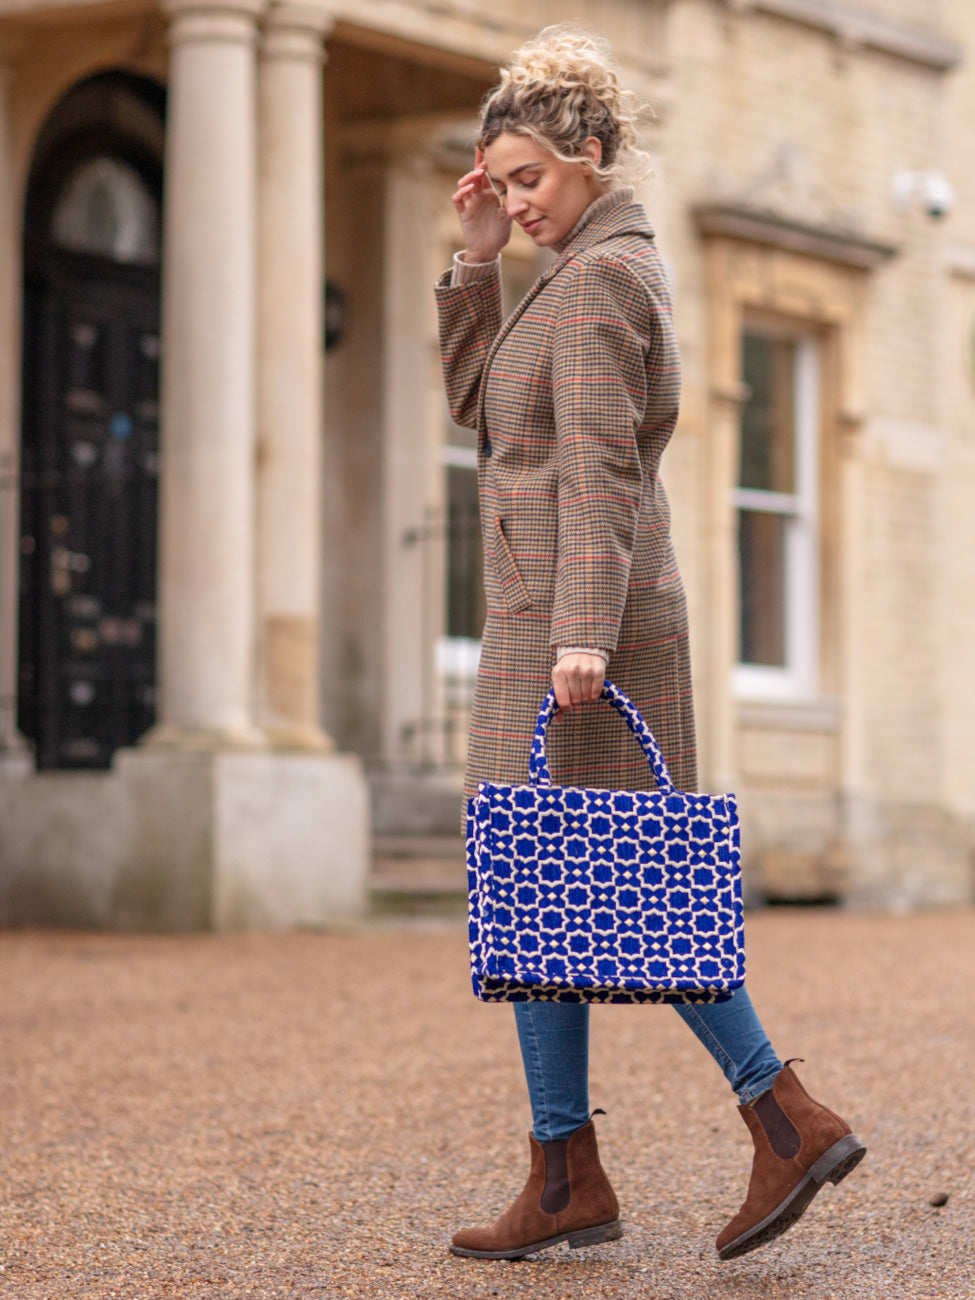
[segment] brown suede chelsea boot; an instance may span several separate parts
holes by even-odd
[[[591,1120],[565,1139],[540,1143],[530,1134],[531,1169],[528,1181],[518,1198],[492,1227],[462,1230],[454,1236],[450,1249],[454,1255],[493,1259],[515,1259],[566,1242],[573,1248],[614,1240],[622,1235],[617,1198],[600,1163],[594,1126]]]
[[[789,1229],[800,1217],[827,1179],[837,1185],[861,1161],[867,1149],[842,1118],[810,1097],[788,1063],[775,1078],[772,1088],[739,1111],[751,1134],[755,1150],[747,1198],[736,1216],[719,1235],[716,1245],[721,1260],[733,1259],[768,1243]]]

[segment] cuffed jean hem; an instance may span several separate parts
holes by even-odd
[[[725,1001],[706,1004],[685,1003],[674,1005],[677,1012],[718,1064],[742,1105],[748,1105],[771,1087],[782,1066],[758,1018],[746,988],[740,987]]]
[[[763,1083],[753,1090],[745,1090],[738,1095],[740,1105],[749,1105],[766,1092],[770,1090],[779,1071],[776,1071]]]
[[[567,1138],[590,1118],[588,1083],[588,1045],[589,1005],[580,1003],[558,1003],[532,1000],[513,1004],[531,1106],[534,1137],[541,1142]],[[743,986],[725,1001],[707,1004],[674,1004],[677,1012],[719,1065],[740,1103],[746,1106],[771,1087],[782,1066]]]

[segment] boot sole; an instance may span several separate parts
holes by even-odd
[[[866,1153],[866,1147],[855,1135],[851,1134],[832,1145],[812,1166],[803,1179],[784,1201],[762,1221],[719,1250],[719,1258],[724,1261],[739,1257],[772,1241],[789,1229],[802,1215],[825,1182],[840,1183],[860,1162]]]
[[[576,1249],[618,1239],[623,1236],[623,1223],[618,1219],[613,1222],[556,1235],[515,1249],[504,1251],[488,1251],[459,1247],[452,1244],[449,1249],[455,1256],[501,1260],[514,1260],[555,1246],[567,1241],[570,1248]]]

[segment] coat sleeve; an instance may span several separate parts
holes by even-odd
[[[558,498],[558,557],[551,631],[551,645],[591,645],[615,651],[626,598],[644,481],[636,437],[647,408],[647,358],[652,307],[645,287],[621,262],[602,259],[567,268],[568,277],[553,336],[553,391],[557,444]]]
[[[449,409],[455,422],[463,427],[476,428],[480,385],[487,354],[502,325],[502,303],[500,271],[453,287],[450,283],[451,272],[446,273],[437,286],[436,295],[439,317],[440,350]]]

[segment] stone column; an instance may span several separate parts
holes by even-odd
[[[163,306],[162,445],[159,654],[160,708],[153,743],[249,744],[260,735],[253,723],[254,529],[256,242],[256,23],[266,0],[163,0],[169,16],[171,54],[168,104]]]
[[[431,198],[432,161],[407,131],[388,141],[385,207],[384,263],[387,268],[382,349],[384,417],[383,516],[384,645],[382,718],[384,755],[394,766],[425,764],[431,759],[428,728],[436,709],[433,675],[434,625],[441,626],[439,594],[433,582],[430,548],[431,505],[441,499],[439,451],[443,418],[439,389],[431,387],[431,344],[436,338],[435,302],[429,287],[436,274],[417,250],[425,250],[439,216]]]
[[[15,181],[10,122],[10,91],[13,75],[12,52],[0,43],[0,756],[24,749],[16,727],[19,525],[21,298],[22,264],[18,210],[19,187]]]
[[[257,720],[275,746],[322,749],[330,746],[320,724],[320,610],[322,597],[323,209],[323,118],[322,85],[323,40],[331,21],[324,12],[298,4],[272,5],[264,27],[259,78],[259,260],[257,554]]]

